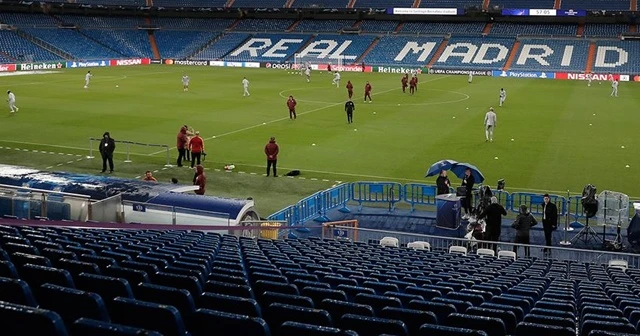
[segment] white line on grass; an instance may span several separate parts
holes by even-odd
[[[210,140],[242,132],[263,126],[291,119],[288,117],[283,117],[277,119],[246,127],[214,136],[205,138],[204,140]],[[304,115],[323,110],[337,106],[343,104],[343,102],[336,103],[332,103],[326,106],[310,110],[303,112],[297,114],[299,115]],[[400,90],[400,88],[394,88],[378,92],[371,94],[374,96],[386,93],[393,91]],[[439,77],[432,80],[428,80],[422,83],[431,82],[449,77],[450,75]],[[167,152],[165,150],[161,150],[149,154],[147,155],[151,156]],[[177,148],[175,146],[169,149],[172,150]]]

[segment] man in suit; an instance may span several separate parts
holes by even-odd
[[[466,193],[462,201],[462,205],[465,211],[465,216],[464,214],[463,219],[469,219],[471,215],[472,205],[472,193],[473,187],[475,183],[475,179],[472,173],[471,174],[471,169],[467,168],[462,182],[462,186],[466,187]]]
[[[558,219],[558,212],[557,207],[554,203],[550,202],[550,198],[549,194],[544,194],[543,201],[543,216],[542,220],[546,246],[552,246],[552,232],[557,229]],[[551,250],[546,248],[544,250],[544,254],[550,254]]]
[[[437,189],[437,195],[448,194],[450,191],[450,182],[447,176],[447,172],[446,170],[442,170],[439,176],[436,181]]]
[[[486,225],[484,236],[483,240],[492,241],[499,241],[501,233],[502,216],[506,216],[507,214],[506,209],[502,205],[498,203],[497,197],[493,196],[491,199],[491,204],[487,206],[481,214],[479,214],[478,219],[485,219]],[[497,244],[489,244],[488,248],[493,249],[497,253]]]

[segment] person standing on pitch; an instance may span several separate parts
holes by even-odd
[[[496,113],[495,113],[493,108],[491,107],[487,113],[486,113],[484,121],[485,131],[485,138],[486,138],[485,142],[489,141],[493,143],[493,138],[494,128],[496,127],[497,117]]]
[[[612,80],[612,91],[611,96],[614,97],[618,97],[618,86],[619,82],[616,80]]]
[[[341,76],[339,72],[337,70],[334,75],[334,79],[333,80],[332,85],[335,84],[337,89],[338,88],[339,88]]]
[[[102,158],[102,174],[106,171],[108,161],[110,171],[108,172],[112,173],[114,169],[113,159],[113,155],[115,148],[115,140],[110,137],[110,132],[105,132],[99,146],[99,150]]]
[[[191,153],[191,168],[194,168],[195,164],[200,165],[201,163],[201,154],[205,151],[204,146],[204,140],[200,136],[198,131],[196,131],[194,136],[190,139],[189,144],[189,149]]]
[[[279,147],[276,141],[276,137],[271,137],[269,141],[266,145],[264,151],[267,157],[267,172],[266,177],[270,176],[270,170],[273,165],[273,176],[277,178],[277,159],[279,152]]]
[[[408,85],[408,74],[406,74],[402,76],[401,82],[402,92],[405,93],[406,93],[406,89]]]
[[[550,198],[549,194],[544,194],[543,201],[543,216],[542,220],[546,246],[552,246],[552,233],[557,229],[558,221],[558,212],[557,207],[554,203],[550,202]],[[547,257],[551,254],[551,250],[545,247],[544,253]]]
[[[350,80],[347,83],[346,88],[348,92],[348,98],[351,99],[352,99],[353,93],[353,86]]]
[[[473,75],[472,72],[469,72],[468,79],[468,83],[471,84],[473,79]]]
[[[187,131],[187,126],[182,126],[177,136],[177,143],[176,147],[179,153],[177,160],[177,166],[179,167],[183,167],[182,162],[184,158],[185,160],[185,153],[187,149],[188,140]]]
[[[502,107],[506,99],[506,92],[504,88],[502,88],[500,89],[499,98],[499,106]]]
[[[368,97],[369,101],[370,104],[372,100],[371,97],[371,93],[372,87],[368,81],[367,80],[365,87],[364,102],[366,102]]]
[[[85,76],[85,84],[84,89],[87,89],[89,86],[90,80],[93,75],[92,76],[91,71],[88,71]]]
[[[465,195],[462,200],[462,205],[464,209],[465,213],[462,219],[469,219],[471,214],[472,204],[472,195],[473,187],[475,183],[475,179],[472,173],[471,174],[471,169],[467,168],[461,185],[465,188]]]
[[[352,100],[348,100],[345,104],[345,111],[347,115],[348,124],[353,123],[353,111],[355,110],[355,106]]]
[[[243,96],[250,96],[249,89],[249,81],[245,78],[247,77],[243,77],[242,83],[243,87]]]
[[[297,117],[295,107],[296,109],[297,102],[291,94],[288,99],[286,104],[289,110],[290,120],[295,120]]]
[[[507,215],[506,209],[502,205],[498,203],[497,197],[493,196],[491,199],[491,204],[487,206],[481,214],[479,214],[478,219],[486,218],[486,225],[483,240],[498,242],[501,234],[501,229],[502,217]],[[493,250],[497,253],[497,244],[491,244],[487,247]]]
[[[417,87],[417,77],[412,77],[409,82],[409,91],[411,95],[414,95],[415,92]]]
[[[9,90],[7,91],[8,97],[7,101],[10,108],[10,113],[14,113],[18,111],[19,109],[16,105],[16,99],[15,94],[11,91]]]
[[[448,194],[450,191],[450,182],[447,176],[447,172],[446,170],[442,170],[436,181],[437,189],[437,195]]]

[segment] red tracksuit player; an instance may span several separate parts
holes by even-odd
[[[372,87],[368,81],[367,80],[365,87],[364,101],[366,102],[368,97],[369,98],[369,102],[370,104],[372,100],[371,96],[371,93]]]
[[[351,82],[349,81],[348,81],[346,86],[347,92],[348,90],[348,95],[349,99],[351,99],[353,95],[353,86]]]
[[[415,93],[417,85],[417,79],[416,77],[412,77],[409,83],[410,90],[409,88],[409,90],[411,95],[413,95]]]
[[[406,73],[402,78],[401,80],[402,88],[403,93],[405,93],[408,85],[408,76]]]
[[[288,107],[289,111],[290,119],[295,120],[297,117],[296,113],[295,108],[297,104],[296,100],[292,97],[294,96],[289,96],[289,97],[286,104]]]

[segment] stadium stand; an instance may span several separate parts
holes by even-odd
[[[279,62],[284,61],[292,57],[297,50],[308,42],[311,37],[312,36],[299,34],[256,34],[245,43],[236,47],[231,53],[225,57],[225,60],[234,61],[245,61],[268,62]],[[278,51],[278,54],[282,54],[284,56],[264,56],[262,55],[268,52],[269,48],[257,50],[255,55],[245,49],[244,48],[250,45],[254,47],[260,46],[264,43],[268,43],[269,47],[283,39],[287,39],[289,48],[284,51]]]
[[[0,12],[0,23],[8,24],[14,26],[21,28],[38,27],[57,27],[61,22],[56,19],[55,17],[43,14],[30,14],[18,13]]]
[[[241,21],[235,26],[234,30],[237,31],[263,32],[272,31],[284,31],[290,27],[293,24],[294,20],[284,19],[267,20],[261,19],[246,19]]]
[[[415,66],[425,65],[432,58],[443,39],[438,37],[422,37],[386,36],[381,38],[377,45],[368,53],[363,61],[367,64],[378,65],[417,65]],[[409,51],[405,54],[399,55],[408,42],[415,42],[415,48],[425,48],[422,50],[413,50]]]
[[[149,36],[147,32],[142,30],[120,30],[98,29],[87,29],[85,30],[80,30],[80,33],[110,48],[127,57],[151,57],[153,54],[149,40]]]
[[[340,31],[344,28],[352,27],[356,21],[354,20],[302,20],[295,26],[294,31],[299,32],[333,32],[335,33]]]
[[[78,59],[87,59],[85,60],[112,58],[117,58],[125,56],[100,44],[83,35],[78,31],[74,29],[44,28],[29,28],[23,30],[28,34],[52,44],[64,51],[72,55]]]
[[[116,28],[123,28],[134,29],[145,22],[139,17],[120,17],[98,16],[63,15],[58,15],[57,17],[60,22],[67,24],[74,24],[84,29],[101,28],[107,29]]]
[[[359,27],[361,28],[363,32],[391,32],[395,31],[396,27],[398,26],[398,22],[396,21],[369,20],[365,20],[360,23]]]
[[[237,8],[283,8],[287,2],[284,0],[258,0],[260,1],[252,0],[236,0],[232,2],[232,7]]]
[[[478,0],[424,0],[420,2],[420,8],[462,8],[473,7],[482,8],[482,1]]]
[[[209,41],[216,37],[219,33],[204,31],[182,31],[160,30],[153,33],[162,57],[171,58],[185,58],[196,52]]]
[[[395,7],[400,8],[408,8],[412,7],[414,1],[412,0],[356,0],[353,8],[391,8]]]
[[[577,36],[577,25],[555,24],[523,24],[517,23],[495,22],[492,27],[490,33],[493,37],[497,35],[504,36],[527,35],[561,36],[563,35],[572,36]]]
[[[629,11],[630,9],[630,1],[626,0],[562,0],[562,8],[570,8],[592,10]]]
[[[341,53],[345,58],[344,63],[352,62],[358,59],[367,49],[376,37],[370,36],[359,36],[337,35],[317,35],[311,44],[317,43],[320,48],[326,47],[327,43],[337,43],[337,45],[341,45],[350,41],[350,43]],[[314,55],[311,52],[309,56]],[[326,62],[329,59],[325,59]]]
[[[152,24],[160,26],[162,29],[173,30],[189,30],[193,31],[200,30],[205,30],[222,31],[228,28],[236,20],[232,19],[209,19],[187,18],[173,18],[164,17],[160,18],[154,18],[151,20]]]
[[[292,5],[292,8],[345,8],[349,5],[349,0],[295,0]]]
[[[155,7],[178,7],[176,8],[185,7],[225,7],[227,0],[154,0],[153,3]]]
[[[576,71],[581,72],[585,70],[588,58],[589,41],[576,39],[572,40],[538,39],[519,39],[521,43],[520,47],[511,66],[511,70],[516,70],[539,71],[543,69],[546,71]],[[569,64],[562,66],[563,57],[565,57],[565,51],[567,47],[573,48],[571,52]],[[546,55],[542,64],[535,58],[531,57],[522,57],[528,55]]]
[[[596,42],[596,46],[599,51],[597,54],[593,67],[594,71],[610,73],[612,68],[619,72],[630,73],[640,73],[640,63],[629,60],[637,60],[640,54],[640,44],[634,41],[625,41],[601,40]],[[615,52],[621,49],[625,52]],[[613,68],[611,64],[617,65]]]
[[[98,5],[103,5],[126,6],[134,6],[136,7],[141,6],[145,6],[147,1],[143,0],[77,0],[76,2],[81,4]]]
[[[228,33],[221,36],[214,42],[200,51],[192,57],[193,59],[206,60],[211,59],[215,60],[220,59],[227,54],[233,50],[244,41],[248,39],[252,35],[240,33]]]
[[[503,8],[515,9],[526,8],[531,8],[532,3],[528,0],[491,0],[489,5],[493,7],[495,6]],[[554,8],[554,0],[538,0],[535,4],[535,8],[550,9]],[[578,9],[578,8],[582,9],[584,7],[568,7],[562,6],[565,8],[573,8]],[[563,5],[566,3],[566,0],[563,0]]]
[[[126,330],[129,334],[204,335],[213,328],[223,325],[242,335],[268,335],[268,328],[274,334],[324,335],[330,330],[330,335],[355,335],[349,329],[361,335],[378,335],[383,332],[399,335],[618,335],[605,332],[637,334],[640,312],[640,302],[636,297],[640,287],[640,271],[632,267],[624,270],[594,263],[523,258],[513,259],[456,254],[440,250],[434,251],[387,247],[365,243],[315,238],[278,240],[257,239],[193,231],[107,230],[56,227],[0,226],[0,262],[24,270],[12,278],[0,277],[0,318],[8,335],[27,333],[37,335],[93,334],[105,329]],[[128,252],[136,261],[98,266],[95,262],[82,264],[85,269],[107,274],[126,269],[144,274],[142,279],[127,278],[81,273],[72,263],[46,259],[57,267],[32,266],[28,260],[38,260],[40,251],[28,235],[66,242],[61,248],[68,251],[76,241],[95,254],[104,254],[114,249]],[[193,292],[193,287],[204,288],[204,292]],[[317,281],[299,280],[304,275]],[[340,329],[321,329],[321,325]],[[190,270],[195,276],[184,275]]]
[[[449,40],[446,48],[443,53],[433,64],[434,69],[442,67],[457,69],[462,69],[471,67],[477,69],[489,69],[502,68],[513,45],[515,40],[508,38],[484,38],[462,37],[452,37]],[[470,55],[473,57],[464,57],[455,54],[460,53],[468,53],[470,49],[479,50],[482,45],[489,45],[496,46],[496,48],[488,48],[481,59],[477,59],[479,55],[477,51]]]
[[[42,48],[19,36],[14,31],[0,30],[0,49],[9,56],[15,60],[24,61],[45,61],[58,60],[62,57]]]
[[[436,34],[440,35],[449,34],[481,34],[485,25],[484,22],[451,23],[444,22],[406,22],[402,27],[401,32],[406,33],[429,34]]]
[[[625,24],[595,24],[591,23],[585,25],[583,35],[586,37],[615,37],[620,35],[623,33],[629,32],[629,26]]]

